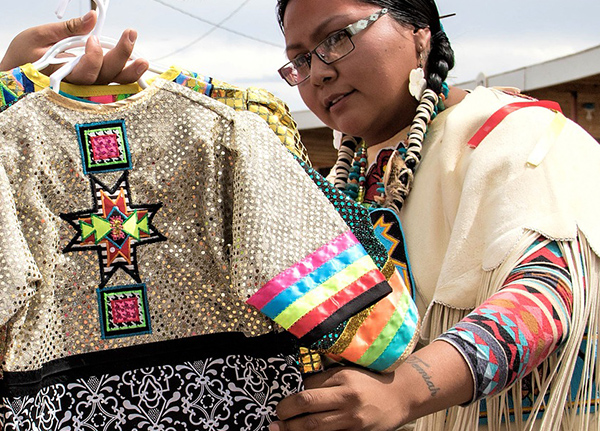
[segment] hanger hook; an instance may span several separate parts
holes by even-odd
[[[102,31],[104,24],[109,3],[110,0],[92,0],[97,5],[98,13],[98,19],[96,25],[92,31],[91,34],[99,37]],[[64,16],[66,9],[71,1],[72,0],[61,0],[55,12],[56,16],[60,19]]]

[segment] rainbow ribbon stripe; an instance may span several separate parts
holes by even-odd
[[[305,343],[314,342],[349,318],[373,304],[390,293],[392,289],[381,272],[353,234],[348,231],[278,275],[267,283],[246,302],[255,307]]]
[[[418,311],[397,269],[389,280],[389,283],[393,290],[391,294],[380,300],[372,308],[350,339],[344,346],[340,346],[346,337],[342,337],[330,350],[341,352],[336,355],[329,355],[336,359],[342,358],[377,371],[386,372],[393,371],[412,351],[419,336],[419,320]],[[348,328],[356,325],[349,324]]]

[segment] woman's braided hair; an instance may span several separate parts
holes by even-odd
[[[384,205],[399,212],[411,188],[415,171],[420,163],[422,146],[427,126],[438,103],[438,99],[443,90],[443,86],[449,71],[454,67],[454,53],[446,34],[441,27],[438,9],[434,0],[358,0],[358,1],[379,6],[388,9],[388,14],[401,24],[416,29],[429,28],[431,32],[430,48],[425,66],[427,87],[422,96],[408,134],[407,150],[403,162],[398,156],[385,184],[386,198]],[[277,0],[277,13],[280,26],[283,30],[283,19],[289,0]]]

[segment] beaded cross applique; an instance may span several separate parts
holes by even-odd
[[[151,221],[163,204],[134,204],[127,174],[133,168],[124,120],[119,119],[108,121],[75,125],[81,156],[83,174],[89,175],[93,204],[92,208],[59,215],[75,230],[75,234],[62,253],[94,250],[98,253],[100,283],[97,289],[98,303],[98,313],[102,338],[114,338],[151,333],[150,315],[146,285],[142,283],[138,268],[137,247],[155,242],[166,241],[166,237],[157,230]],[[118,270],[126,272],[137,284],[113,286],[107,286],[111,278]],[[111,172],[123,172],[112,188],[106,185],[96,175]]]
[[[96,250],[100,261],[101,287],[105,286],[109,280],[118,269],[125,271],[137,282],[141,282],[139,275],[136,248],[141,245],[167,240],[152,224],[153,217],[160,208],[161,204],[155,204],[133,205],[126,172],[124,172],[114,187],[109,188],[94,176],[90,176],[91,187],[95,205],[91,209],[59,215],[75,229],[76,233],[63,252],[73,252],[81,250]]]

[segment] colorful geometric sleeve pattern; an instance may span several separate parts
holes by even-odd
[[[26,77],[26,75],[21,72],[20,68],[16,68],[9,71],[0,72],[0,108],[7,106],[16,101],[21,96],[28,93],[34,92],[35,88],[33,82]]]
[[[337,360],[347,360],[380,372],[393,371],[412,351],[419,334],[419,321],[418,312],[409,292],[392,262],[388,258],[386,250],[376,238],[366,209],[344,195],[307,164],[299,160],[302,167],[330,201],[351,229],[271,280],[251,297],[249,302],[312,348]]]
[[[18,96],[7,87],[1,82],[0,83],[0,109],[5,106],[9,105],[18,99]]]
[[[569,331],[569,321],[572,310],[572,297],[571,282],[566,263],[556,242],[541,237],[527,251],[507,279],[501,290],[494,295],[455,326],[438,338],[454,345],[467,361],[474,378],[474,396],[471,402],[497,393],[536,368],[567,339]]]

